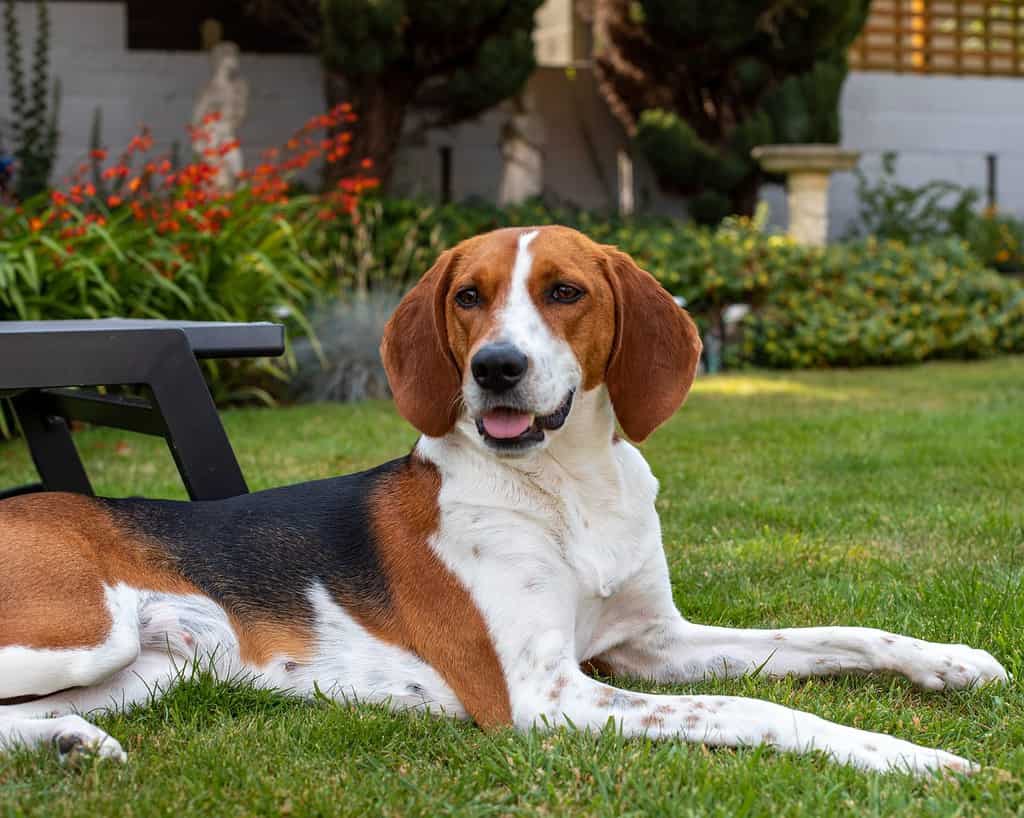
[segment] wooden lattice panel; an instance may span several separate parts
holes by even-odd
[[[885,71],[939,74],[1024,76],[1024,0],[874,0],[865,29],[850,51],[851,68],[864,71]]]

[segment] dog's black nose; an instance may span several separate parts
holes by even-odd
[[[497,393],[509,390],[521,380],[528,368],[528,359],[517,347],[510,343],[493,343],[483,347],[472,357],[471,368],[474,379],[483,389]]]

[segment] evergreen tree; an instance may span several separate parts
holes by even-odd
[[[394,158],[407,113],[415,107],[424,128],[449,126],[474,117],[520,91],[535,67],[532,38],[534,15],[542,0],[251,0],[250,5],[261,17],[292,27],[321,55],[325,70],[325,91],[329,108],[340,101],[349,101],[360,119],[351,125],[353,140],[348,166],[343,162],[335,171],[342,176],[356,171],[363,157],[374,160],[376,174],[386,183],[393,169]]]
[[[593,0],[597,76],[604,96],[654,170],[662,189],[690,197],[690,211],[696,220],[713,224],[729,213],[751,214],[763,175],[749,153],[759,143],[839,142],[839,95],[848,71],[846,52],[865,23],[870,0]]]

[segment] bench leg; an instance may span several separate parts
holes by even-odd
[[[188,347],[183,343],[179,351],[165,356],[159,369],[150,380],[148,385],[153,395],[153,405],[158,408],[166,430],[165,436],[191,500],[211,500],[227,498],[248,493],[247,486],[198,363]]]
[[[64,418],[46,413],[40,394],[32,392],[27,392],[13,398],[12,403],[27,441],[31,455],[46,491],[65,491],[89,495],[93,495],[93,490]]]

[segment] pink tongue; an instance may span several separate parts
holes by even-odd
[[[512,412],[507,410],[495,410],[485,414],[482,419],[484,429],[489,436],[496,439],[509,439],[518,437],[528,430],[532,422],[529,414]]]

